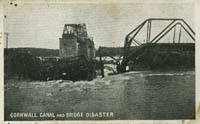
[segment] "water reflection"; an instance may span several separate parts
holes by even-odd
[[[185,73],[179,72],[182,74],[172,74],[174,75],[169,74],[161,73],[158,75],[150,75],[145,73],[142,75],[138,74],[134,74],[133,76],[138,78],[128,80],[130,81],[126,84],[124,92],[124,96],[125,100],[124,101],[126,105],[126,119],[130,118],[135,119],[173,119],[194,118],[195,114],[195,77],[193,73]],[[130,77],[132,74],[129,74]]]

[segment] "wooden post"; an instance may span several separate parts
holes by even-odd
[[[5,38],[6,42],[6,47],[4,48],[8,48],[8,33],[5,33],[5,36],[6,40]]]
[[[175,25],[174,29],[173,42],[174,43],[175,43],[176,33],[176,27]]]
[[[99,49],[99,54],[100,62],[101,68],[100,66],[101,69],[101,73],[103,79],[104,76],[104,65],[102,61],[101,48],[100,46]]]

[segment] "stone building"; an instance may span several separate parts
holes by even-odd
[[[85,24],[65,24],[63,31],[62,39],[61,37],[60,39],[59,54],[60,58],[67,58],[79,56],[84,56],[88,58],[89,59],[94,59],[95,57],[95,49],[93,39],[89,37],[88,36]]]

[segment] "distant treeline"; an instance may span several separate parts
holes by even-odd
[[[4,49],[5,54],[7,52],[17,53],[15,52],[20,53],[29,53],[34,56],[48,57],[59,56],[59,50],[57,49],[51,49],[37,48],[8,48]]]
[[[101,55],[104,56],[110,55],[111,56],[116,56],[123,55],[124,49],[123,47],[99,47],[99,48],[96,52],[96,56],[99,56],[99,51],[101,51]],[[129,48],[131,49],[136,49],[137,46],[133,46],[131,47]]]
[[[59,56],[59,49],[52,49],[36,48],[7,48],[9,49],[4,49],[5,52],[7,52],[7,51],[15,53],[15,52],[20,53],[30,53],[31,55],[39,57],[39,56],[42,57],[48,57]],[[100,48],[102,52],[102,56],[107,56],[107,54],[111,55],[112,56],[122,55],[123,53],[123,47],[102,47]],[[97,49],[96,52],[96,56],[99,56],[99,49]]]
[[[42,57],[50,57],[59,56],[59,50],[57,49],[52,49],[36,48],[7,48],[9,49],[4,49],[5,52],[9,51],[10,52],[26,53],[30,53],[31,55],[39,57],[39,56]],[[108,53],[110,55],[113,56],[123,55],[123,51],[124,51],[123,47],[100,47],[102,56],[107,56]],[[96,56],[99,56],[99,47],[96,51]],[[137,47],[132,46],[131,49],[135,49]]]
[[[4,56],[4,76],[5,80],[7,79],[11,79],[17,77],[19,81],[20,79],[42,80],[63,79],[76,81],[77,80],[91,80],[96,76],[95,71],[95,61],[87,60],[84,56],[76,57],[72,59],[66,59],[68,60],[63,59],[57,60],[56,59],[50,60],[41,60],[36,56],[42,56],[46,55],[41,53],[36,52],[36,49],[30,49],[32,50],[25,48],[26,49],[19,48],[21,49],[5,49]],[[55,56],[55,50],[49,50],[51,56]],[[40,52],[44,51],[48,53],[48,50],[40,49],[39,48]]]

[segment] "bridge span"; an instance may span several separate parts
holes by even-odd
[[[118,64],[117,69],[117,73],[122,73],[127,71],[136,70],[139,68],[158,69],[167,69],[171,68],[176,69],[188,69],[194,68],[195,62],[195,33],[188,23],[184,19],[170,18],[151,18],[146,20],[139,25],[134,29],[125,37],[124,46],[123,57],[122,61]],[[156,34],[153,35],[153,30],[160,26],[155,23],[164,23],[165,27]],[[134,49],[131,49],[131,46],[138,46]],[[140,35],[142,31],[143,35]]]

